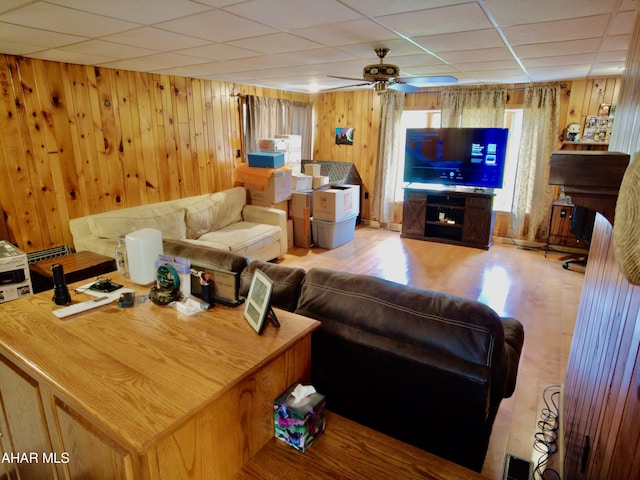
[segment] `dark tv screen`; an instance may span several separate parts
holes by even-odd
[[[508,133],[508,128],[420,128],[418,129],[407,129],[406,137],[404,182],[465,186],[483,188],[502,188]]]

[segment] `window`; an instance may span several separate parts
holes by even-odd
[[[513,200],[519,149],[522,133],[523,109],[506,109],[505,114],[504,126],[509,129],[509,135],[505,165],[503,189],[495,189],[494,210],[501,211],[511,211]],[[407,128],[439,128],[441,124],[441,114],[439,110],[405,110],[402,116],[401,124],[404,132]],[[401,174],[397,176],[399,180],[395,201],[402,201],[404,183]],[[404,171],[404,159],[402,155],[398,163],[399,173]]]

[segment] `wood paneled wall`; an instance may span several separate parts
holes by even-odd
[[[638,361],[640,357],[640,287],[629,284],[615,262],[612,234],[612,225],[598,213],[591,245],[588,265],[566,373],[564,388],[564,403],[561,418],[566,433],[565,444],[564,479],[640,479],[640,462],[636,461],[640,453],[640,372]]]
[[[362,179],[365,199],[362,206],[362,215],[363,219],[369,219],[376,167],[380,117],[380,96],[371,89],[357,91],[331,92],[317,95],[314,99],[315,112],[314,145],[314,159],[350,162],[354,163]],[[354,127],[354,140],[353,145],[336,145],[335,140],[335,127]]]
[[[0,202],[12,241],[27,252],[64,244],[73,244],[67,224],[70,218],[148,203],[221,190],[233,186],[232,171],[239,161],[236,152],[242,148],[238,100],[232,93],[258,94],[265,96],[277,95],[299,99],[300,95],[266,89],[242,88],[228,83],[68,64],[4,55],[0,59]]]

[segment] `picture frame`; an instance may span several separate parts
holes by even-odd
[[[251,326],[259,335],[263,332],[267,317],[273,314],[270,303],[273,289],[273,282],[265,273],[260,270],[256,269],[254,273],[253,277],[247,297],[245,301],[244,316],[247,321]],[[273,320],[278,325],[274,315]]]

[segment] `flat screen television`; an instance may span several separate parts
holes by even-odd
[[[508,129],[504,128],[419,128],[406,130],[405,163],[403,181],[411,183],[434,184],[453,186],[462,186],[491,189],[502,188],[508,135]]]

